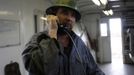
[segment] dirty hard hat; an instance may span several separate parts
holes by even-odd
[[[51,14],[55,15],[58,8],[64,8],[74,11],[74,12],[76,16],[75,15],[76,21],[79,21],[81,19],[81,15],[77,9],[76,6],[76,1],[74,0],[56,0],[53,6],[50,7],[46,9],[46,13],[47,15],[51,15]]]

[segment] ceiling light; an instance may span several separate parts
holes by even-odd
[[[109,15],[108,11],[104,10],[103,9],[103,13],[108,16]]]
[[[96,5],[100,6],[100,4],[99,0],[92,0]]]
[[[120,5],[114,5],[111,7],[115,8],[120,7]]]
[[[92,0],[95,4],[99,6],[102,5],[106,5],[107,4],[107,0]]]
[[[120,1],[118,0],[108,0],[111,1]]]
[[[109,10],[103,10],[103,13],[108,16],[109,15],[113,15],[113,10],[111,9]]]
[[[110,15],[113,15],[113,10],[110,9],[108,12]]]
[[[107,0],[100,0],[100,2],[104,5],[108,4],[107,3]]]

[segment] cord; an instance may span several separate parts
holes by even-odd
[[[72,42],[73,43],[77,53],[79,58],[82,65],[83,70],[85,75],[86,75],[86,69],[85,71],[84,66],[82,62],[82,59],[78,50],[79,50],[76,45],[72,37],[66,29],[64,29],[64,30],[70,38]]]

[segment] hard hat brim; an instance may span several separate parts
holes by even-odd
[[[54,5],[56,6],[52,6],[46,9],[46,14],[49,15],[51,14],[54,15],[56,14],[58,8],[66,8],[71,10],[74,11],[76,16],[75,15],[76,21],[76,22],[80,20],[81,18],[81,14],[79,13],[80,12],[75,9],[67,6],[61,5]]]

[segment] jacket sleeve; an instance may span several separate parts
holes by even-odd
[[[87,65],[86,68],[86,74],[89,75],[105,75],[104,72],[102,72],[100,68],[99,68],[94,60],[93,56],[91,54],[89,49],[80,38],[80,42],[79,40],[80,44],[81,42],[82,50],[86,51],[84,52],[86,56],[85,60]]]
[[[37,75],[42,75],[43,73],[43,65],[42,67],[43,63],[42,58],[44,56],[40,55],[42,54],[41,48],[40,50],[39,42],[40,42],[42,38],[48,38],[48,36],[47,36],[43,33],[38,33],[34,35],[31,39],[26,45],[26,47],[23,52],[22,54],[23,58],[24,65],[27,71],[32,74]]]

